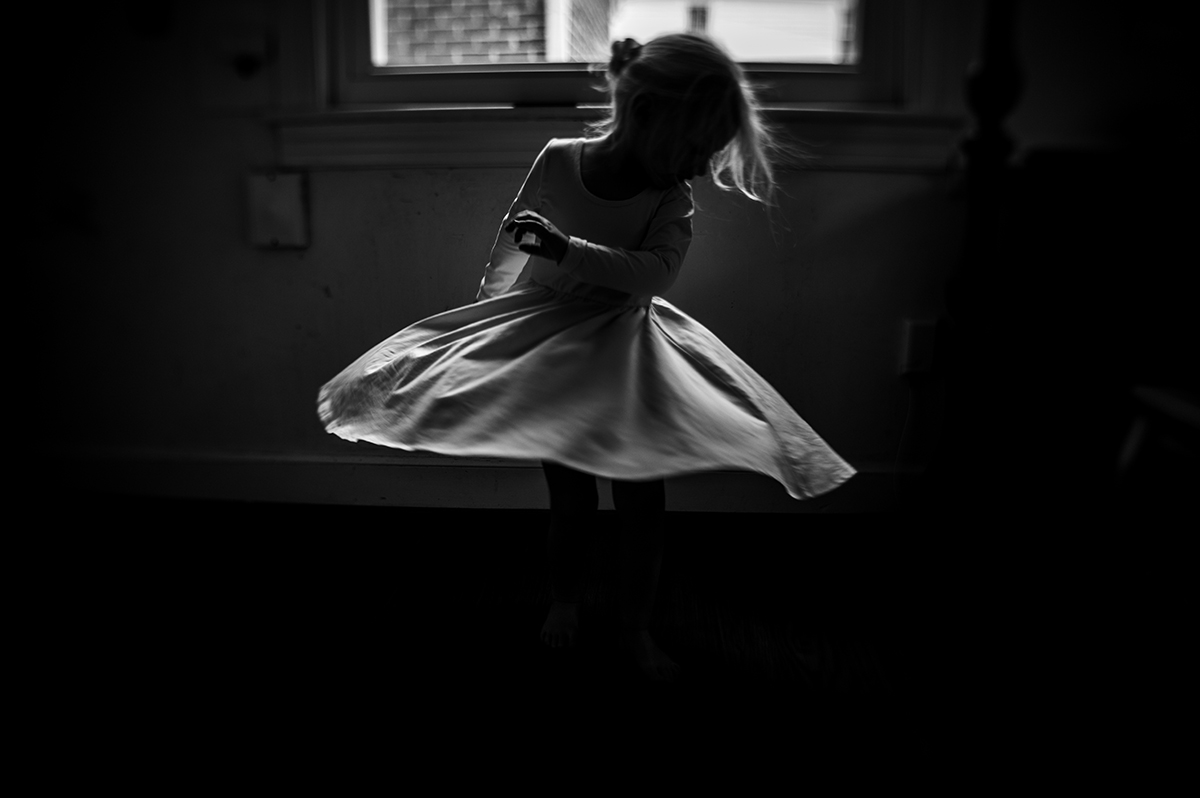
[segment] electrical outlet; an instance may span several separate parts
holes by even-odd
[[[900,375],[923,373],[929,373],[933,367],[937,324],[933,321],[906,319],[903,326],[900,366]]]

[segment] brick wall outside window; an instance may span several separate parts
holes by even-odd
[[[393,64],[501,63],[546,61],[544,0],[388,0],[388,63]]]

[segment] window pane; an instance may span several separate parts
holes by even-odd
[[[703,31],[724,45],[737,60],[747,62],[850,64],[857,61],[856,0],[368,0],[371,5],[372,58],[375,66],[607,61],[612,41],[631,37],[643,43],[663,33]]]

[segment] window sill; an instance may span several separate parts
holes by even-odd
[[[275,134],[278,164],[285,169],[330,170],[413,168],[527,168],[549,138],[581,136],[586,123],[599,119],[603,109],[595,107],[548,107],[416,106],[383,110],[342,111],[273,117],[269,120]],[[791,106],[771,106],[767,112],[768,119],[804,144],[819,160],[808,168],[822,170],[935,172],[948,168],[967,121],[960,116],[908,112],[891,108]]]

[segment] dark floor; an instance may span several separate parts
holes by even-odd
[[[613,641],[616,514],[604,514],[594,546],[581,645],[570,652],[548,650],[537,638],[549,604],[544,557],[546,512],[275,505],[92,497],[75,504],[81,524],[46,535],[32,568],[55,622],[46,627],[66,654],[46,664],[62,680],[62,699],[79,710],[79,733],[109,734],[108,722],[117,715],[161,740],[218,732],[222,746],[239,750],[362,734],[363,745],[389,747],[389,734],[403,735],[405,756],[439,762],[456,751],[499,756],[530,748],[593,742],[602,750],[650,752],[695,774],[707,757],[765,767],[816,765],[937,780],[977,757],[1036,761],[1053,747],[1040,713],[1067,715],[1078,691],[1064,681],[1061,705],[1048,706],[1030,687],[1072,677],[1058,654],[1092,631],[1119,602],[1099,593],[1069,596],[1074,573],[1097,574],[1097,563],[1120,559],[1120,537],[1084,529],[925,526],[899,516],[787,516],[672,513],[652,635],[683,670],[673,686],[648,685]]]

